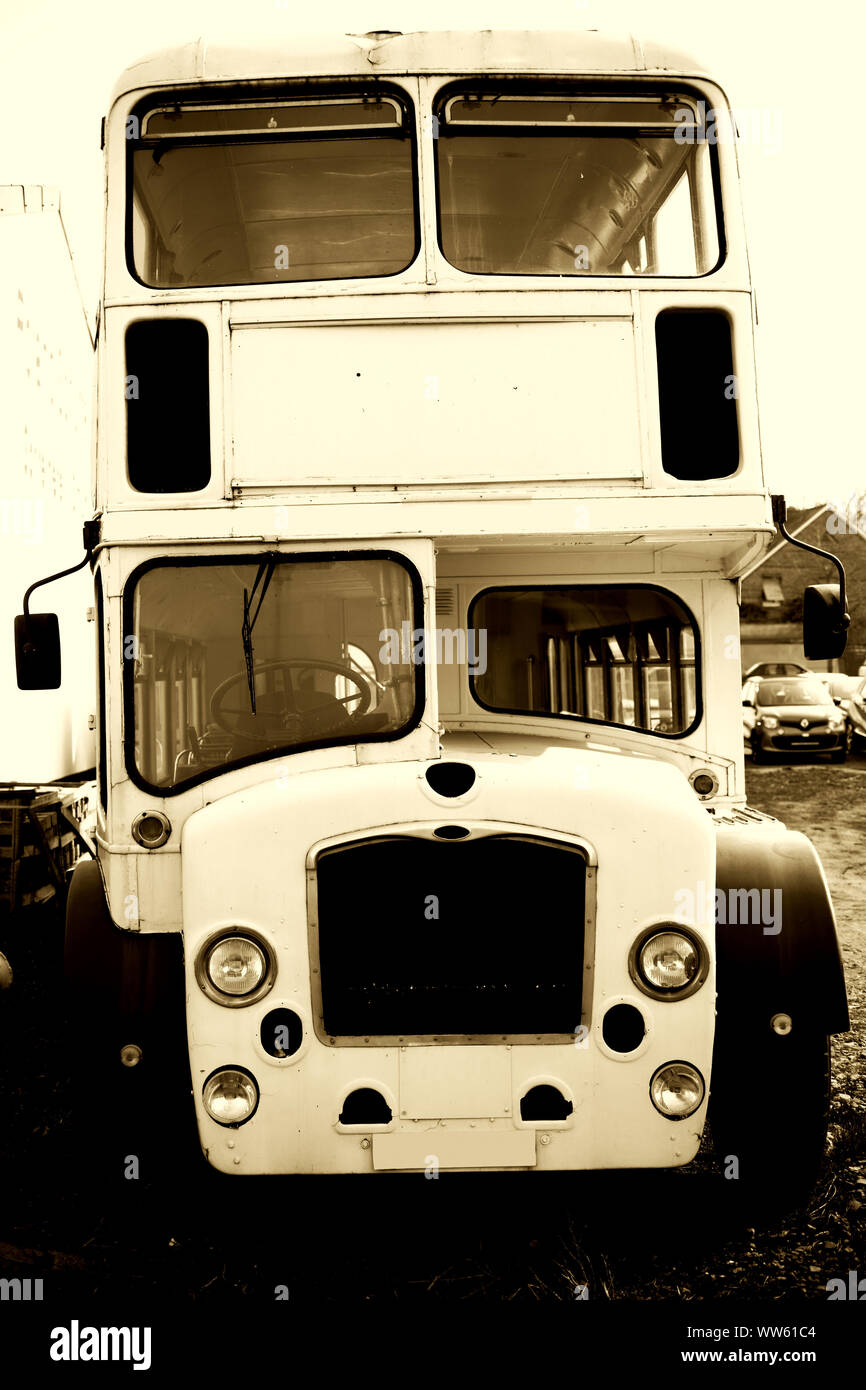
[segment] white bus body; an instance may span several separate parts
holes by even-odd
[[[690,58],[590,34],[433,34],[312,39],[267,49],[191,45],[146,59],[120,79],[106,122],[107,201],[105,293],[99,355],[96,572],[104,656],[98,875],[80,870],[70,898],[72,944],[87,960],[93,934],[125,940],[115,986],[136,953],[181,974],[194,1111],[207,1161],[229,1174],[672,1166],[689,1162],[701,1144],[711,1083],[722,1104],[743,1092],[742,1067],[762,1067],[761,1116],[744,1109],[737,1138],[749,1174],[760,1167],[787,1076],[823,1067],[827,1034],[847,1025],[832,913],[814,853],[801,836],[783,839],[801,875],[785,902],[790,933],[810,892],[808,943],[784,955],[762,919],[741,924],[726,957],[729,1033],[720,1055],[714,890],[776,888],[782,826],[745,809],[737,580],[776,531],[761,465],[753,346],[754,312],[727,99]],[[165,1076],[166,1053],[146,993],[105,1032],[112,1055]],[[821,1080],[801,1113],[810,1155],[820,1126]],[[706,139],[701,102],[728,138]],[[823,964],[808,982],[799,964],[812,948]]]

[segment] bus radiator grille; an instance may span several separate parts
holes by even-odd
[[[573,1033],[580,1021],[586,884],[585,859],[578,848],[533,837],[471,834],[465,839],[439,840],[408,836],[392,836],[334,847],[320,855],[317,867],[317,929],[323,1029],[331,1037],[478,1036]]]

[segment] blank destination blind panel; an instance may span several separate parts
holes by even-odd
[[[232,333],[232,405],[234,452],[230,475],[239,485],[412,484],[642,478],[638,393],[633,326],[629,319],[584,319],[575,321],[394,323],[235,326]],[[610,383],[617,382],[614,404]]]

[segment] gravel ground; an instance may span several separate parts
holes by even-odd
[[[751,802],[811,835],[825,864],[839,919],[852,1015],[852,1032],[835,1040],[830,1147],[823,1177],[808,1211],[768,1229],[746,1229],[729,1206],[729,1190],[705,1148],[689,1168],[658,1173],[563,1175],[527,1182],[519,1175],[447,1175],[431,1183],[415,1175],[372,1184],[369,1179],[224,1179],[203,1166],[179,1172],[167,1188],[128,1182],[91,1189],[86,1142],[70,1156],[67,1140],[73,1109],[99,1098],[71,1094],[65,1072],[65,1027],[58,975],[60,924],[52,908],[34,909],[0,931],[0,943],[16,964],[16,986],[0,1000],[0,1093],[5,1098],[0,1160],[4,1196],[0,1235],[0,1276],[46,1277],[59,1303],[74,1295],[205,1303],[246,1295],[272,1301],[276,1286],[285,1284],[293,1303],[496,1300],[573,1302],[583,1284],[592,1300],[784,1301],[802,1298],[827,1301],[826,1281],[866,1267],[866,1162],[864,1064],[866,1053],[866,939],[863,926],[866,758],[842,766],[802,765],[749,769]]]

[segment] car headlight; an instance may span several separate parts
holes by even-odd
[[[839,731],[845,727],[845,720],[843,716],[839,715],[832,715],[828,722],[830,729]]]
[[[631,954],[630,967],[632,977],[644,993],[663,999],[681,998],[697,989],[705,978],[708,966],[707,954],[699,941],[688,932],[673,925],[654,929],[636,942]]]
[[[779,723],[778,717],[771,715],[767,715],[760,718],[757,722],[765,728],[769,730],[777,728]]]
[[[252,936],[239,933],[222,934],[204,945],[196,962],[196,976],[203,991],[215,1001],[228,1006],[238,1006],[251,1003],[263,996],[272,986],[276,971],[265,945]]]
[[[704,1081],[696,1067],[684,1062],[672,1062],[658,1069],[653,1076],[650,1085],[650,1093],[653,1105],[665,1117],[674,1120],[684,1119],[693,1114],[702,1104],[705,1094]]]
[[[214,1073],[205,1083],[203,1090],[203,1102],[208,1115],[218,1123],[229,1126],[242,1124],[252,1116],[258,1104],[259,1094],[255,1081],[247,1072],[235,1068],[225,1068]]]

